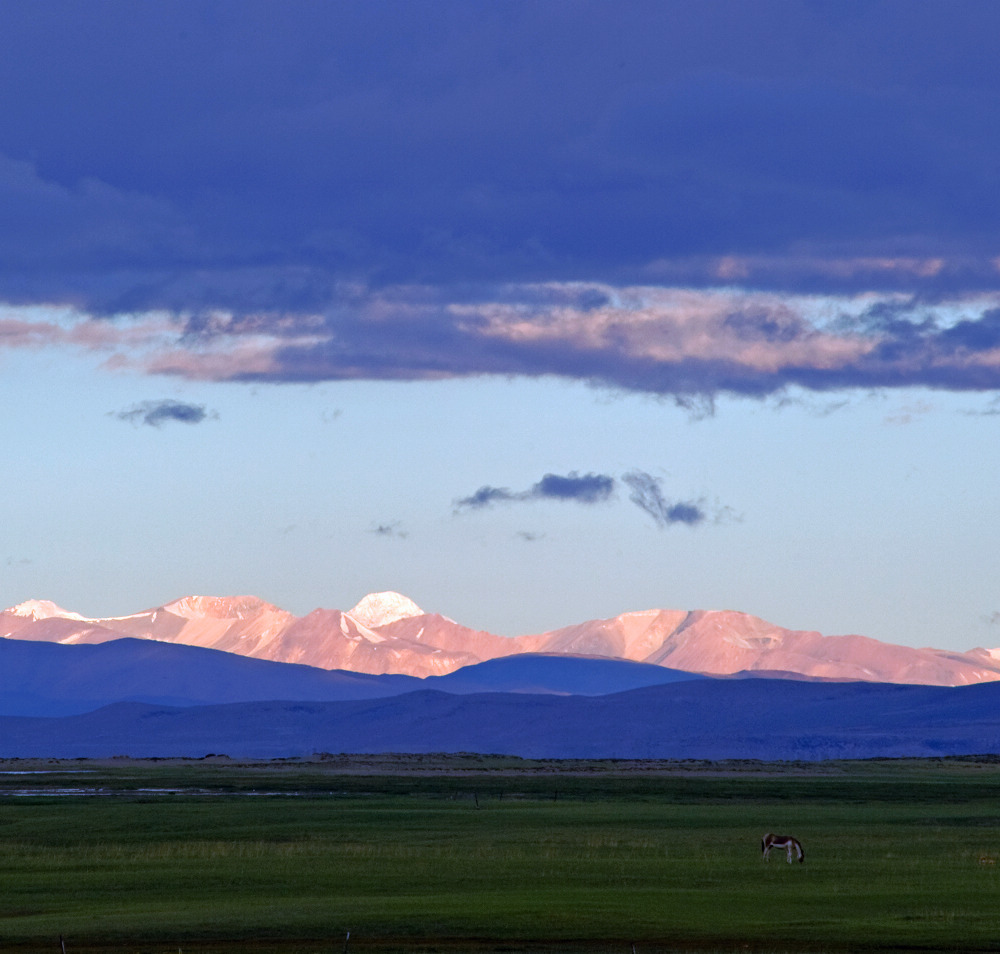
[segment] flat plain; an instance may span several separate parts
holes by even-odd
[[[338,954],[514,954],[523,952],[699,952],[1000,951],[1000,761],[994,758],[803,763],[718,762],[543,762],[469,755],[465,756],[324,756],[309,760],[238,762],[219,757],[197,760],[0,762],[0,950],[18,951],[81,952],[332,952]],[[761,860],[760,839],[765,830],[795,834],[805,845],[805,864]]]

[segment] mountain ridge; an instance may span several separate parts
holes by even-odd
[[[535,634],[507,637],[469,628],[441,614],[426,612],[402,594],[386,591],[367,595],[349,611],[318,608],[300,618],[257,597],[189,596],[127,616],[89,619],[44,600],[31,600],[0,612],[0,637],[71,644],[101,643],[126,636],[210,648],[259,659],[377,675],[441,676],[487,660],[528,653],[558,653],[616,658],[708,675],[731,675],[741,672],[782,672],[808,678],[955,686],[1000,680],[1000,651],[978,648],[963,652],[905,647],[854,634],[827,636],[815,631],[791,630],[734,610],[639,610]]]

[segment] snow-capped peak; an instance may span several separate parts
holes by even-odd
[[[385,591],[367,595],[353,608],[346,613],[360,624],[368,628],[374,628],[407,618],[424,615],[424,611],[407,597],[393,591]]]
[[[28,617],[38,620],[50,618],[62,618],[80,621],[84,621],[88,619],[79,614],[63,609],[53,602],[45,600],[28,600],[6,610],[6,612],[23,617]]]

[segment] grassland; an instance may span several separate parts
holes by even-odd
[[[1000,763],[990,760],[898,761],[818,764],[696,763],[539,763],[474,757],[347,759],[250,765],[217,760],[152,763],[5,763],[0,778],[0,951],[57,951],[63,935],[68,952],[331,952],[335,954],[571,952],[764,951],[1000,951],[1000,926],[995,908],[1000,889]],[[790,831],[803,841],[808,857],[804,865],[760,861],[759,839],[764,830]]]

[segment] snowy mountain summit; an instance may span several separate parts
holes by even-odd
[[[63,609],[53,602],[46,600],[27,600],[5,611],[17,616],[39,620],[54,618],[62,618],[80,621],[87,620],[82,615],[72,612]]]
[[[375,628],[404,619],[424,615],[424,611],[411,600],[397,592],[385,591],[367,595],[346,614],[368,629]]]

